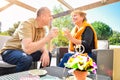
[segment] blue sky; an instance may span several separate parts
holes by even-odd
[[[111,4],[105,6],[99,7],[89,10],[86,11],[87,15],[87,18],[90,23],[91,23],[95,21],[100,21],[105,23],[110,26],[113,30],[118,31],[120,32],[120,2],[115,3]]]

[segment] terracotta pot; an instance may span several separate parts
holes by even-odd
[[[83,71],[75,70],[73,73],[76,80],[86,80],[87,75],[87,71]]]

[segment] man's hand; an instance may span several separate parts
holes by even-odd
[[[52,38],[51,39],[57,36],[59,31],[57,27],[53,27],[50,31],[48,35],[48,37]]]
[[[45,67],[49,65],[50,64],[50,60],[48,51],[45,50],[45,52],[44,50],[40,59],[41,62],[43,67]]]

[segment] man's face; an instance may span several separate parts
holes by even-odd
[[[50,11],[48,10],[43,13],[45,14],[42,14],[41,19],[42,17],[42,22],[44,25],[48,25],[48,27],[51,23],[53,18]]]

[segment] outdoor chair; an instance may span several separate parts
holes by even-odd
[[[57,47],[56,50],[56,59],[57,57],[56,61],[56,65],[57,65],[61,62],[60,61],[64,55],[64,54],[68,52],[68,47]],[[94,53],[99,50],[108,50],[109,48],[109,44],[108,40],[98,40],[98,49],[93,49],[92,52]],[[93,58],[95,61],[97,57],[97,54],[93,54],[94,57]]]
[[[3,61],[1,55],[0,56],[0,75],[3,75],[13,73],[15,72],[16,65],[12,65],[7,63]],[[0,50],[2,48],[4,44],[10,37],[11,36],[0,36]],[[37,62],[33,62],[31,68],[32,69],[37,68]]]
[[[56,63],[57,67],[63,57],[65,53],[69,52],[68,51],[68,47],[60,47],[56,48]]]

